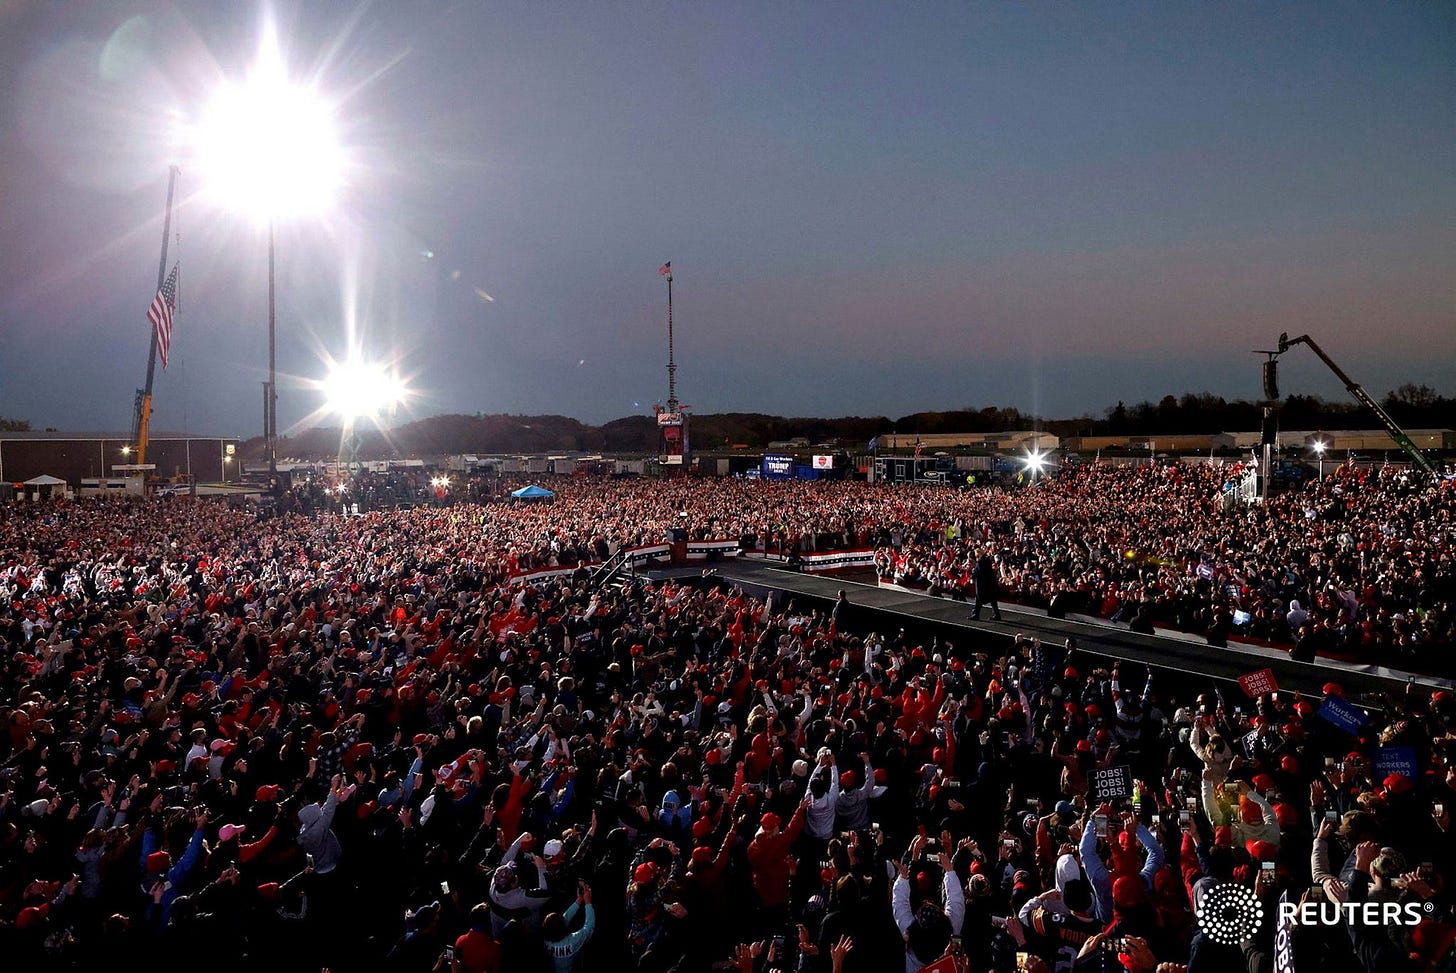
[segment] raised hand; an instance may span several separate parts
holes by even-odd
[[[830,954],[834,973],[840,973],[845,959],[852,950],[853,942],[850,936],[846,934],[830,947]]]

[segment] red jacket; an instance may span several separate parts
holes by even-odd
[[[530,779],[522,775],[516,775],[511,782],[508,801],[498,815],[497,821],[499,829],[505,841],[513,842],[517,836],[524,808],[524,799],[532,787]]]
[[[787,827],[774,836],[759,833],[748,846],[747,853],[751,868],[753,884],[764,906],[779,906],[787,904],[789,891],[789,851],[801,832],[804,824],[804,809],[800,804]]]

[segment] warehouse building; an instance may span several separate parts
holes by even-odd
[[[137,460],[131,435],[123,433],[69,433],[52,431],[0,432],[0,482],[21,483],[43,475],[63,480],[70,489],[81,489],[87,481],[102,481],[125,477]],[[147,464],[155,467],[147,476],[165,481],[209,483],[229,482],[238,479],[237,439],[164,433],[149,437]]]

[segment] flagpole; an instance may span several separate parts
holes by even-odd
[[[157,326],[150,329],[150,340],[148,362],[144,389],[138,390],[134,414],[133,437],[136,443],[138,465],[145,464],[148,441],[148,431],[153,391],[155,366],[159,343]],[[165,208],[158,276],[156,292],[160,293],[165,283],[172,212],[175,189],[180,172],[178,165],[169,166],[169,182]],[[103,468],[102,477],[107,474]]]

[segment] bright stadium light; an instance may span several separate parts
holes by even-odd
[[[338,415],[349,424],[361,418],[376,419],[383,413],[388,413],[408,397],[408,391],[404,383],[394,371],[384,364],[366,362],[356,358],[351,358],[343,362],[335,364],[320,386],[325,397],[327,410]]]
[[[1045,470],[1048,463],[1047,453],[1032,449],[1028,451],[1022,462],[1026,470],[1030,472],[1035,479]]]
[[[272,22],[265,25],[256,61],[243,82],[222,84],[187,135],[190,168],[199,174],[204,192],[225,208],[241,213],[268,228],[268,380],[265,401],[265,444],[270,476],[276,477],[277,407],[275,261],[275,222],[282,219],[325,212],[343,183],[349,159],[337,135],[333,105],[313,87],[289,80]]]
[[[225,84],[219,88],[191,133],[192,163],[202,178],[206,192],[227,208],[262,223],[298,216],[316,215],[327,209],[344,182],[349,158],[338,137],[333,105],[314,88],[288,79],[272,31],[265,34],[256,63],[242,82]]]

